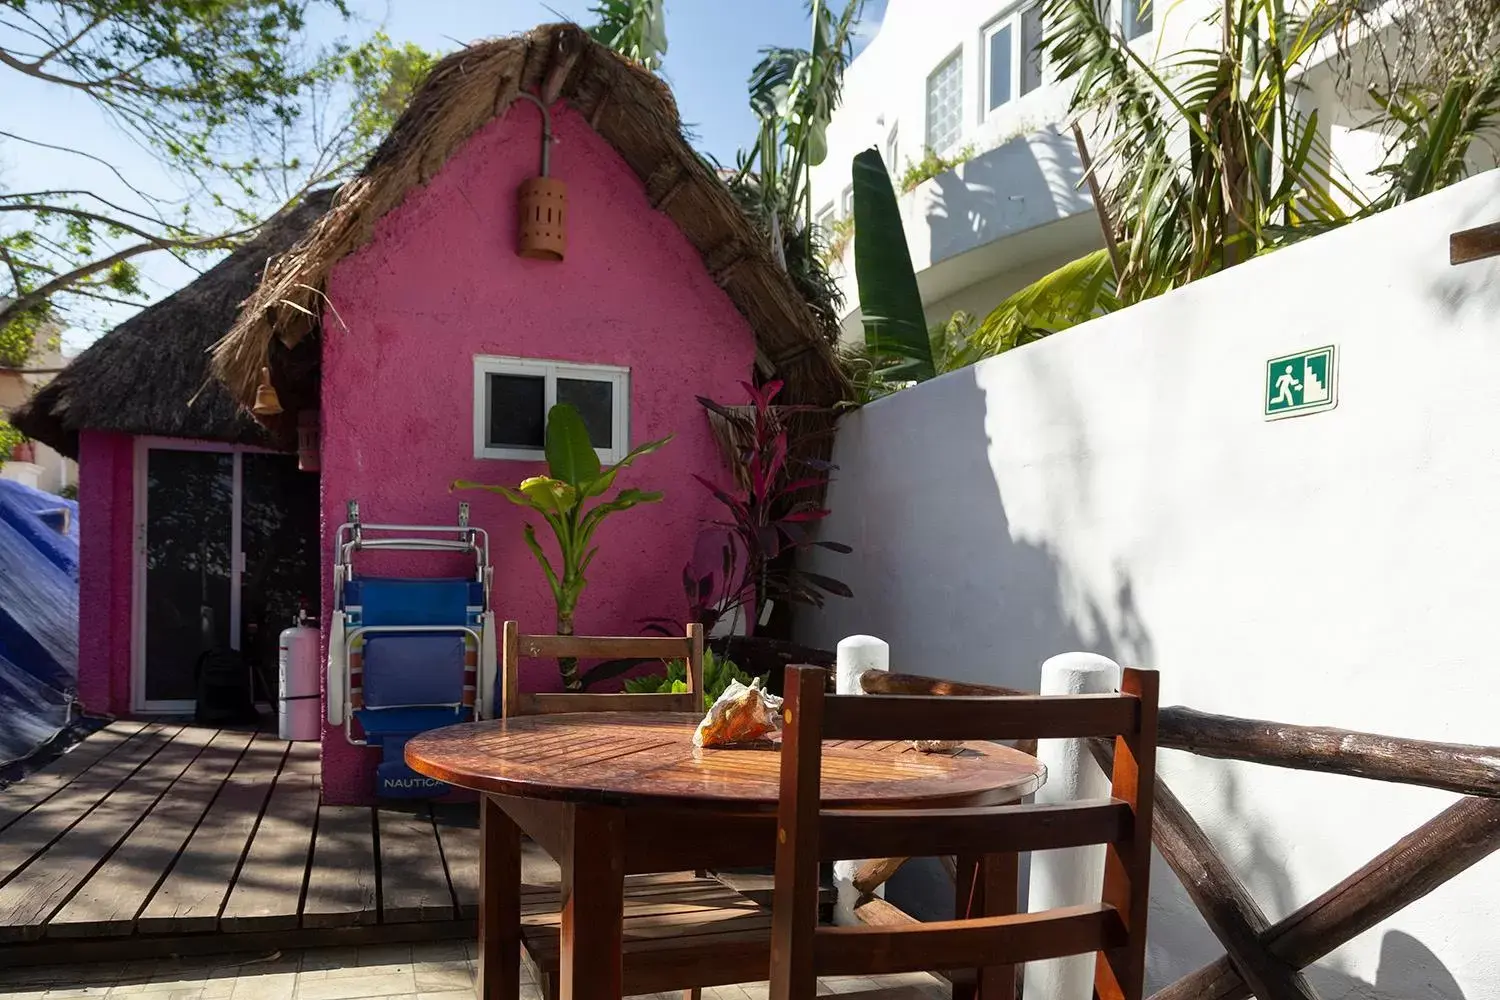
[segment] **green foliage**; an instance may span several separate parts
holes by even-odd
[[[1413,85],[1386,96],[1372,90],[1371,95],[1385,110],[1385,121],[1397,127],[1393,153],[1399,157],[1378,170],[1389,178],[1390,187],[1378,203],[1382,208],[1416,198],[1461,180],[1469,174],[1468,159],[1472,147],[1500,123],[1500,59],[1494,60],[1479,74],[1454,76],[1440,94]]]
[[[757,139],[749,151],[742,151],[731,184],[752,193],[759,214],[776,236],[799,218],[804,224],[813,218],[810,200],[810,170],[827,159],[826,131],[840,100],[844,72],[852,57],[853,32],[862,11],[864,0],[849,0],[836,19],[824,0],[811,0],[811,48],[769,47],[761,50],[762,57],[749,79],[750,103],[760,122]],[[810,240],[810,229],[804,229],[804,238]]]
[[[154,158],[186,196],[153,195],[115,166],[82,149],[80,122],[62,119],[31,135],[4,134],[1,152],[17,157],[38,146],[101,163],[130,194],[125,198],[88,188],[22,192],[0,188],[0,217],[7,219],[0,241],[0,340],[13,349],[22,325],[76,317],[93,303],[136,304],[143,295],[135,258],[156,251],[195,254],[231,248],[251,236],[261,221],[294,202],[309,188],[345,177],[362,162],[432,59],[414,46],[394,47],[384,34],[352,47],[342,41],[320,51],[304,45],[308,17],[319,9],[347,18],[346,0],[0,0],[0,93],[5,74],[83,95]]]
[[[969,143],[947,157],[939,155],[929,147],[924,147],[923,157],[914,163],[908,159],[902,172],[899,188],[902,194],[911,192],[923,182],[951,170],[973,158],[976,154],[975,147]]]
[[[880,379],[887,382],[922,381],[937,374],[932,353],[931,340],[895,194],[881,154],[872,148],[853,157],[853,202],[856,227],[863,237],[855,242],[854,255],[866,350]]]
[[[2,416],[0,416],[0,467],[10,460],[13,449],[26,440],[25,436]]]
[[[602,497],[612,489],[618,473],[642,456],[658,450],[669,441],[671,436],[636,447],[612,467],[603,468],[589,439],[587,429],[576,409],[568,404],[556,404],[548,413],[545,446],[550,475],[525,479],[517,488],[461,480],[453,483],[453,489],[479,489],[500,494],[513,503],[539,515],[552,530],[558,550],[558,563],[554,564],[541,545],[531,522],[523,528],[526,544],[538,562],[555,599],[558,635],[571,635],[578,599],[587,582],[585,573],[599,550],[592,542],[597,529],[608,515],[662,499],[662,493],[623,488],[611,499],[588,505],[587,500]],[[576,661],[563,660],[559,666],[566,689],[579,691],[588,681],[577,674]]]
[[[826,267],[830,266],[835,262],[840,261],[847,250],[854,236],[856,227],[853,214],[834,219],[827,234],[827,241],[818,256],[819,261]]]
[[[749,687],[754,679],[731,661],[718,659],[710,649],[704,653],[704,707],[705,711],[720,697],[734,680]],[[668,661],[666,673],[647,675],[624,680],[624,690],[630,693],[686,693],[688,689],[687,680],[686,661],[679,659]],[[763,686],[767,678],[761,677]]]
[[[665,0],[599,0],[589,11],[599,19],[588,31],[595,40],[654,72],[659,69],[668,48],[665,20]]]

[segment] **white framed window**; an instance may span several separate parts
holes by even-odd
[[[1034,3],[1023,8],[1007,13],[986,26],[983,33],[983,108],[986,116],[1015,100],[1039,88],[1043,82],[1041,44],[1043,28],[1041,3]]]
[[[963,62],[961,49],[937,67],[927,79],[926,92],[926,145],[935,152],[942,153],[956,144],[961,136],[963,108]]]
[[[887,169],[893,176],[898,170],[897,157],[899,153],[899,126],[893,126],[888,135],[885,146],[884,157]]]
[[[629,450],[629,368],[483,355],[474,357],[474,456],[480,458],[538,461],[545,460],[546,416],[555,403],[569,403],[579,411],[602,463],[617,463]]]
[[[815,224],[825,237],[832,234],[835,215],[834,203],[830,202],[819,210],[815,218]]]
[[[1151,0],[1120,0],[1121,12],[1121,30],[1127,40],[1134,40],[1151,32],[1153,27],[1153,9],[1155,5]]]
[[[852,184],[843,189],[841,196],[841,216],[847,218],[853,216],[853,189]]]

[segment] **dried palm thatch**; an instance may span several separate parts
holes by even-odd
[[[116,327],[84,351],[10,418],[22,432],[76,459],[80,430],[98,430],[267,445],[267,431],[255,423],[210,371],[210,349],[232,325],[242,303],[258,284],[268,259],[291,246],[331,206],[332,188],[307,194],[293,209],[267,222],[256,237],[188,285]]]
[[[214,349],[215,369],[234,397],[247,406],[252,402],[262,366],[276,364],[276,344],[292,348],[317,331],[324,304],[322,290],[334,264],[369,241],[377,220],[402,203],[408,191],[430,180],[469,137],[495,117],[504,115],[524,89],[550,104],[560,100],[570,103],[619,154],[642,181],[651,206],[668,214],[701,256],[708,271],[748,321],[757,338],[759,369],[786,381],[785,402],[830,406],[849,397],[849,388],[812,311],[774,259],[765,236],[736,204],[726,186],[685,141],[675,103],[662,80],[593,41],[576,25],[541,26],[526,34],[477,44],[446,57],[434,69],[362,173],[341,190],[333,206],[304,239],[273,261],[230,333]]]

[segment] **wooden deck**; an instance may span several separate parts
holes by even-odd
[[[473,808],[413,806],[410,810],[319,805],[318,744],[284,742],[273,736],[176,724],[113,722],[43,769],[0,793],[0,965],[340,943],[425,940],[471,934],[477,901],[478,835]]]

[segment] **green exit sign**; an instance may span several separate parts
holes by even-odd
[[[1335,346],[1331,345],[1271,359],[1267,364],[1264,391],[1264,417],[1269,420],[1303,415],[1334,408],[1337,403],[1337,355]]]

